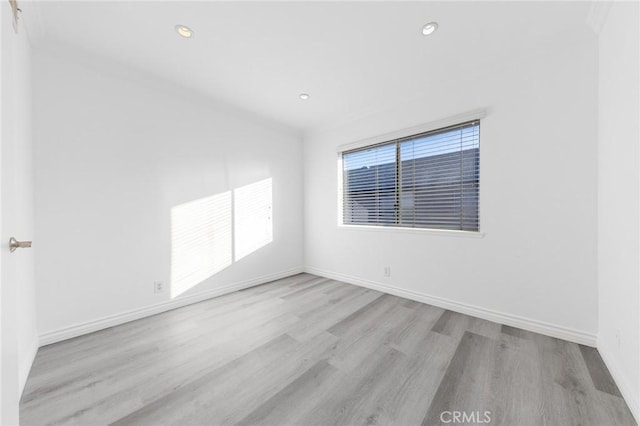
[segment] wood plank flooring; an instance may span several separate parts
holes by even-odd
[[[128,425],[437,425],[444,424],[539,425],[636,425],[629,410],[596,350],[590,348],[312,275],[302,274],[41,348],[36,357],[20,406],[21,424]]]

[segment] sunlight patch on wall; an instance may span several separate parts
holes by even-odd
[[[234,190],[234,221],[235,243],[235,261],[237,261],[270,243],[273,239],[272,200],[272,179],[270,178],[255,183],[238,188]]]
[[[171,209],[171,298],[175,297],[181,294],[232,264],[232,193],[228,191],[223,193],[203,198],[176,206]]]
[[[175,298],[226,268],[233,263],[249,255],[273,241],[272,200],[272,179],[268,178],[233,190],[174,206],[171,210],[171,297]]]

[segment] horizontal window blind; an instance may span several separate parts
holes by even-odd
[[[379,224],[392,225],[396,223],[397,180],[396,161],[396,145],[383,145],[367,149],[361,150],[356,153],[348,154],[343,157],[343,165],[345,172],[344,205],[344,222],[352,224]]]
[[[479,121],[474,121],[342,153],[343,175],[343,224],[393,226],[473,231],[479,231]]]

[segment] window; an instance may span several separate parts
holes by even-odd
[[[479,120],[348,151],[342,152],[343,196],[343,223],[349,225],[365,225],[473,231],[479,231]]]

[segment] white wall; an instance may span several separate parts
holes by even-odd
[[[478,70],[470,66],[466,77],[443,83],[427,98],[330,129],[305,135],[305,265],[316,272],[363,284],[395,287],[396,293],[414,296],[459,309],[594,345],[597,328],[596,239],[596,199],[597,41],[585,27],[584,34],[564,34],[513,54],[509,63],[495,63],[492,69]],[[466,112],[486,107],[488,115],[481,123],[481,228],[485,238],[464,238],[416,232],[351,230],[337,227],[337,146]],[[383,278],[383,266],[391,266],[391,277]]]
[[[31,123],[31,51],[24,22],[20,21],[18,35],[12,30],[10,9],[3,4],[2,41],[2,132],[2,216],[1,230],[2,252],[1,256],[2,268],[2,283],[3,291],[13,287],[16,292],[6,296],[12,299],[6,307],[8,312],[3,312],[3,319],[7,320],[3,327],[3,332],[16,333],[18,383],[19,393],[23,389],[38,346],[36,326],[36,312],[34,270],[34,249],[22,249],[10,254],[6,243],[12,235],[21,240],[32,240],[34,236],[34,202]],[[12,381],[3,377],[3,384],[17,385]],[[12,332],[7,329],[15,327]]]
[[[202,98],[169,86],[162,88],[163,82],[139,82],[135,71],[113,66],[113,73],[99,70],[104,64],[93,67],[37,52],[34,57],[34,97],[36,188],[36,227],[38,234],[37,269],[38,329],[45,336],[66,328],[169,301],[171,295],[168,287],[163,294],[153,294],[153,281],[170,282],[171,248],[171,208],[180,204],[227,191],[268,178],[273,178],[273,242],[235,263],[188,291],[185,295],[194,295],[240,283],[257,282],[284,273],[291,273],[302,266],[302,181],[300,136],[292,132],[258,122],[240,112],[226,110]],[[68,56],[80,58],[82,54],[73,52]]]
[[[640,164],[639,160],[640,126],[640,58],[639,7],[637,2],[629,3],[614,2],[609,12],[608,18],[599,36],[599,61],[598,172],[598,242],[599,320],[598,347],[635,416],[640,420],[640,235]]]

